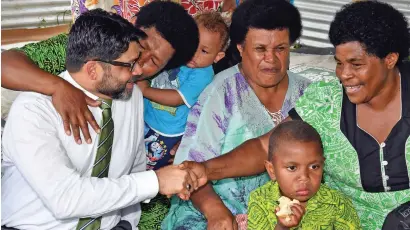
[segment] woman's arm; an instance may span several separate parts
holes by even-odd
[[[15,50],[8,50],[1,54],[2,58],[1,67],[1,86],[8,89],[19,91],[32,91],[40,93],[51,96],[53,95],[64,80],[54,75],[44,71],[36,65],[23,53],[19,51]]]
[[[65,70],[65,61],[66,49],[68,38],[68,34],[60,34],[49,39],[35,43],[28,44],[21,48],[6,51],[2,53],[2,72],[2,87],[19,91],[32,91],[51,96],[56,89],[54,88],[62,81],[59,77],[53,76],[59,74]]]
[[[208,180],[218,180],[226,178],[230,178],[244,176],[251,176],[259,174],[265,171],[264,161],[267,159],[268,151],[268,147],[269,137],[271,132],[268,133],[260,137],[248,140],[236,148],[226,154],[216,158],[204,162],[207,172]]]
[[[257,138],[250,139],[231,151],[225,154],[206,161],[201,163],[190,161],[183,162],[184,168],[188,168],[196,174],[198,178],[205,179],[209,181],[245,176],[251,176],[259,174],[265,171],[264,161],[267,159],[269,142],[269,137],[273,130]],[[288,117],[282,122],[292,120],[292,117]]]
[[[235,218],[230,211],[224,204],[220,198],[213,189],[212,185],[208,183],[204,186],[198,189],[198,190],[191,194],[191,200],[194,206],[204,215],[208,222],[208,229],[224,229],[228,230],[237,228],[237,224]]]

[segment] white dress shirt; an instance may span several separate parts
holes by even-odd
[[[2,180],[1,209],[1,224],[20,229],[75,229],[80,217],[94,217],[103,216],[101,223],[101,229],[111,229],[122,219],[130,222],[135,230],[140,217],[140,202],[152,198],[158,193],[159,187],[155,171],[145,171],[146,165],[146,158],[144,142],[143,97],[139,88],[135,86],[131,97],[128,101],[113,100],[112,109],[112,115],[114,123],[114,137],[108,178],[99,179],[91,176],[92,168],[96,156],[98,141],[98,136],[89,125],[93,144],[84,143],[80,145],[76,144],[73,137],[65,135],[62,119],[53,106],[51,97],[36,93],[28,92],[21,93],[12,105],[3,135],[3,155],[2,170],[4,174]],[[86,91],[74,81],[68,72],[63,72],[62,77],[94,99],[98,98]],[[89,107],[97,122],[102,122],[102,110],[99,108]]]

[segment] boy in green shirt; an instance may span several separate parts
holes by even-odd
[[[308,124],[302,121],[288,121],[277,126],[270,137],[269,146],[268,159],[265,163],[266,170],[272,180],[251,193],[248,208],[248,229],[273,229],[277,230],[290,229],[318,229],[356,230],[361,228],[359,219],[351,201],[345,196],[339,192],[331,189],[321,183],[324,163],[323,148],[320,137],[316,130]],[[278,217],[279,206],[278,199],[282,196],[299,201],[300,203],[291,204],[291,211],[290,215]]]

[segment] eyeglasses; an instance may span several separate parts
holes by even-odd
[[[92,61],[97,61],[110,64],[115,66],[128,67],[131,73],[132,71],[133,73],[134,68],[137,63],[139,59],[139,57],[131,63],[128,63],[116,61],[110,61],[99,59],[95,59]]]

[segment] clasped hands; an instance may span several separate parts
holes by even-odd
[[[159,193],[169,196],[176,194],[180,198],[184,200],[189,200],[191,193],[207,183],[208,179],[207,180],[206,168],[203,164],[191,161],[186,161],[181,164],[177,165],[172,165],[161,168],[155,171],[158,179],[159,187]]]
[[[67,135],[73,135],[74,138],[77,144],[82,144],[84,141],[89,144],[93,142],[89,130],[89,125],[98,134],[101,130],[99,126],[89,109],[88,106],[96,107],[100,105],[100,102],[94,100],[87,96],[80,90],[74,87],[69,83],[64,80],[61,80],[52,94],[52,102],[58,112],[61,116],[63,121],[64,129]],[[160,193],[168,196],[176,194],[182,199],[186,200],[189,199],[191,193],[207,183],[207,179],[205,167],[203,164],[194,162],[184,162],[179,165],[171,165],[155,171],[158,179]],[[147,81],[139,83],[139,87],[147,86]],[[178,146],[177,144],[171,152],[174,156]],[[83,135],[83,141],[80,135],[80,129]]]

